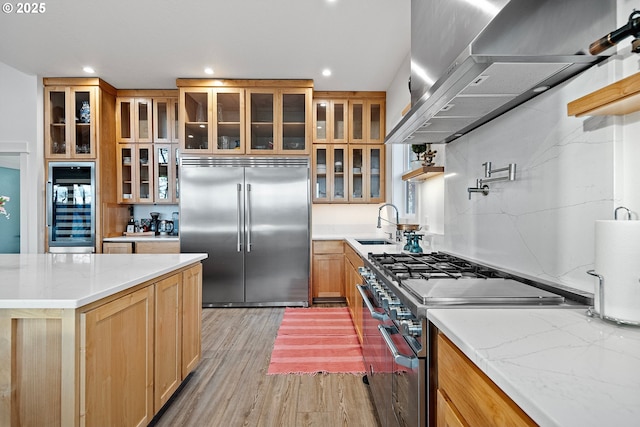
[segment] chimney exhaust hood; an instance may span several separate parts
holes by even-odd
[[[616,0],[411,0],[411,109],[387,135],[385,143],[419,144],[424,143],[447,143],[484,124],[492,119],[592,66],[607,57],[586,54],[589,44],[616,25]]]

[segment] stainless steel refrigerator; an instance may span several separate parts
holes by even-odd
[[[308,158],[200,157],[182,157],[180,167],[180,186],[181,252],[205,252],[210,255],[203,263],[203,307],[308,305],[310,272],[310,167]]]

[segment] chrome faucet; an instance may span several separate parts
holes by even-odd
[[[386,203],[379,207],[379,212],[377,220],[377,228],[381,228],[381,221],[384,220],[389,223],[397,226],[399,223],[399,211],[397,207],[393,204],[390,203]],[[385,206],[390,206],[394,208],[396,212],[396,222],[394,223],[385,219],[381,217],[381,211]],[[400,242],[402,239],[402,235],[400,230],[396,228],[396,241]]]

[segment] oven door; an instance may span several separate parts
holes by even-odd
[[[363,354],[368,382],[380,423],[382,427],[396,426],[394,418],[391,405],[393,362],[390,357],[384,341],[378,329],[379,326],[390,327],[394,325],[381,307],[376,306],[375,301],[366,286],[359,285],[357,290],[361,293],[363,300]]]
[[[385,344],[386,356],[391,362],[392,366],[391,383],[391,395],[392,415],[394,419],[394,424],[402,427],[426,426],[424,392],[425,376],[425,359],[418,358],[404,338],[398,331],[396,327],[388,327],[378,326],[379,332]]]

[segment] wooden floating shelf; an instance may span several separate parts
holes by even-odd
[[[404,181],[423,181],[434,177],[440,175],[444,173],[444,166],[422,166],[422,167],[412,170],[403,174],[402,179]]]
[[[577,117],[584,116],[611,115],[622,115],[640,111],[640,72],[604,87],[569,103],[567,106],[568,115]]]

